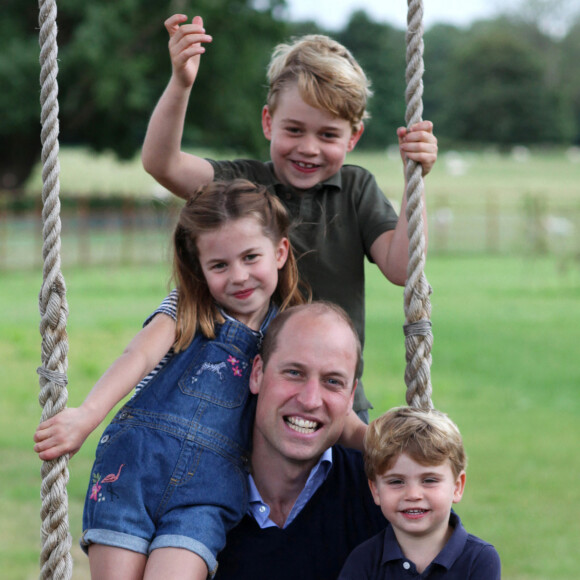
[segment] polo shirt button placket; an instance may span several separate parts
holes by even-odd
[[[403,561],[403,567],[405,570],[409,570],[411,568],[411,564],[409,562],[405,561],[404,563]]]

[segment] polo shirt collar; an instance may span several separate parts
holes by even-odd
[[[449,523],[454,529],[453,533],[441,552],[437,556],[434,560],[434,562],[448,569],[450,568],[463,552],[468,536],[467,532],[462,525],[459,517],[453,510],[450,515]]]
[[[323,182],[319,183],[315,187],[305,191],[305,193],[313,193],[326,187],[340,191],[342,188],[342,178],[341,171],[338,172]],[[293,189],[281,183],[275,175],[274,167],[272,161],[269,161],[264,164],[268,167],[272,179],[271,183],[277,192],[281,190],[285,191],[289,190],[294,191]]]
[[[449,570],[462,553],[466,544],[468,535],[465,529],[462,525],[459,516],[451,510],[449,522],[454,529],[452,535],[444,547],[431,564],[437,564]],[[382,564],[392,561],[399,560],[408,560],[402,552],[395,535],[393,528],[390,524],[385,531],[383,550]]]

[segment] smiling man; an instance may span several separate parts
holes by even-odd
[[[360,343],[354,326],[343,310],[329,303],[319,302],[286,310],[271,323],[260,356],[256,357],[250,381],[250,388],[257,397],[250,476],[250,509],[240,524],[228,535],[225,550],[220,554],[216,580],[273,580],[315,580],[336,579],[344,561],[354,547],[384,528],[386,521],[374,502],[365,478],[361,453],[335,445],[343,432],[347,416],[351,413],[357,378],[360,370]]]

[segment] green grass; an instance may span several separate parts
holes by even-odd
[[[570,155],[563,149],[548,150],[532,150],[527,158],[518,160],[512,155],[491,151],[477,152],[462,152],[460,156],[465,172],[457,175],[452,172],[450,159],[460,154],[439,151],[439,159],[430,175],[426,178],[426,189],[429,197],[442,199],[456,209],[482,210],[490,196],[495,196],[505,209],[521,209],[522,195],[537,195],[550,199],[552,208],[567,207],[580,208],[580,201],[578,197],[578,181],[580,177],[580,154]],[[118,162],[112,154],[96,154],[84,149],[63,147],[60,152],[60,180],[62,195],[67,196],[94,194],[123,194],[143,196],[159,195],[163,191],[143,169],[139,156],[127,162]],[[397,206],[400,202],[403,191],[403,169],[398,153],[388,152],[373,152],[356,150],[347,157],[347,162],[361,165],[373,173],[386,194]],[[41,168],[39,164],[26,185],[27,193],[33,195],[41,189]],[[196,155],[218,159],[230,159],[242,155],[229,152],[218,153],[207,150],[194,150]]]
[[[580,370],[577,341],[580,318],[580,271],[571,268],[564,276],[558,273],[553,259],[522,260],[514,258],[429,256],[426,274],[435,291],[432,296],[434,341],[432,375],[434,405],[449,413],[462,430],[469,458],[467,489],[457,509],[469,531],[495,544],[501,556],[505,578],[512,580],[576,579],[577,575],[576,546],[580,531],[578,518],[580,458],[577,449],[580,432]],[[39,272],[19,271],[1,274],[0,301],[4,306],[0,337],[0,359],[3,363],[3,403],[0,407],[1,516],[0,557],[3,578],[19,580],[38,576],[40,463],[32,450],[32,436],[40,416],[36,369],[40,362],[40,341],[37,297],[42,278]],[[66,271],[69,309],[69,405],[77,405],[108,365],[118,354],[167,292],[168,265],[144,267],[73,269]],[[369,266],[368,277],[367,339],[364,385],[375,407],[372,417],[394,405],[405,404],[402,289],[391,286]],[[88,578],[86,560],[76,547],[86,485],[98,434],[94,434],[70,463],[69,506],[76,578]]]

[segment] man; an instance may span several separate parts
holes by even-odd
[[[256,357],[250,381],[250,389],[257,397],[250,479],[250,512],[228,536],[226,547],[220,555],[216,580],[262,580],[335,580],[344,561],[353,548],[385,526],[386,521],[372,499],[363,469],[362,457],[359,452],[334,445],[342,435],[347,415],[351,412],[360,364],[360,343],[351,321],[343,310],[329,303],[316,303],[287,309],[271,323],[260,356]]]

